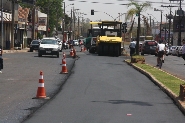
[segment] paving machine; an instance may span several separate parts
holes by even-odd
[[[117,57],[121,55],[121,51],[122,35],[122,22],[116,21],[102,21],[98,23],[99,29],[100,27],[100,32],[97,37],[96,42],[96,51],[99,56],[117,56]]]

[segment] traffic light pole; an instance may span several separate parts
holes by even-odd
[[[35,38],[35,3],[33,4],[32,15],[32,40],[36,39]]]
[[[11,33],[11,48],[13,51],[14,47],[14,24],[15,24],[14,20],[15,10],[14,12],[15,8],[15,2],[16,1],[12,0],[12,20]]]

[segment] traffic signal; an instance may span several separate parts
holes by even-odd
[[[92,8],[91,13],[91,15],[94,15],[94,10]]]
[[[127,28],[126,30],[127,26],[127,23],[122,23],[122,32],[125,33],[127,32]]]

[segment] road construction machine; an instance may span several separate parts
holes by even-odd
[[[121,51],[122,35],[122,22],[116,21],[102,21],[100,22],[90,22],[91,26],[91,29],[89,31],[89,41],[90,43],[89,48],[89,52],[92,53],[96,53],[100,56],[117,56],[117,57],[121,55]],[[92,24],[96,24],[99,26],[95,28],[93,28]]]

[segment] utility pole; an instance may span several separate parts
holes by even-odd
[[[72,15],[73,17],[72,8],[71,10],[71,16],[70,20],[71,18],[70,23],[70,39],[72,39]]]
[[[160,38],[162,38],[162,30],[161,32],[162,26],[162,11],[164,10],[161,10],[154,8],[154,11],[160,11],[161,13],[161,17],[160,30]]]
[[[65,9],[66,5],[65,7],[65,2],[63,2],[64,4],[64,18],[63,16],[64,20],[64,27],[63,28],[65,33]]]
[[[79,33],[80,35],[79,28],[80,25],[79,22],[80,24],[79,19],[79,14],[78,17],[78,40],[79,38]]]
[[[75,37],[75,17],[74,6],[73,7],[73,41]]]
[[[118,15],[119,18],[119,22],[120,20],[120,13],[118,13],[119,17]]]
[[[180,1],[180,5],[179,18],[179,29],[178,42],[178,46],[181,46],[181,23],[182,19],[181,15],[183,11],[182,12],[181,4],[181,0]]]
[[[3,50],[3,0],[1,0],[1,43],[2,49],[0,50]]]
[[[15,8],[15,0],[12,0],[12,20],[11,33],[11,49],[14,49],[14,26],[15,22],[14,22]]]
[[[35,1],[33,1],[34,3],[33,3],[32,16],[32,40],[34,40],[35,39]]]
[[[168,45],[170,45],[170,39],[171,39],[171,36],[170,33],[171,33],[171,19],[173,19],[173,15],[171,14],[172,11],[171,10],[172,7],[178,7],[178,6],[171,6],[171,5],[168,5],[168,6],[163,6],[162,4],[161,7],[169,7],[170,8],[170,14],[169,15],[167,15],[167,18],[169,19],[169,31],[168,31]],[[180,37],[181,37],[181,31],[180,32],[179,34],[180,34]],[[181,20],[179,19],[179,20]],[[180,17],[180,16],[179,16]],[[180,26],[181,27],[181,26]],[[181,30],[181,29],[180,30]],[[179,40],[179,39],[178,39]],[[180,40],[181,40],[181,39]],[[171,44],[172,45],[172,44]]]

